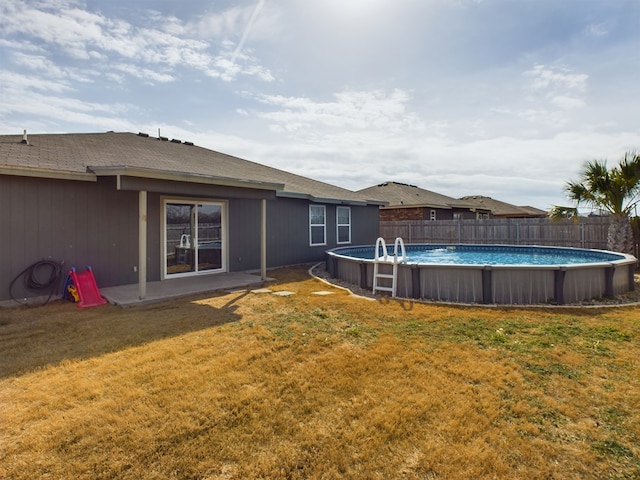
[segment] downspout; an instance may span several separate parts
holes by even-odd
[[[138,263],[138,285],[139,299],[143,300],[146,296],[147,266],[147,191],[139,191],[139,250],[138,254],[139,258]]]
[[[267,278],[266,269],[267,271],[267,234],[266,229],[267,223],[266,219],[267,207],[266,199],[262,199],[261,202],[261,278],[264,282]]]

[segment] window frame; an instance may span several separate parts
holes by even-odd
[[[351,227],[351,223],[352,219],[351,214],[351,207],[347,206],[336,206],[336,244],[351,244],[352,240],[351,235],[352,228]],[[340,215],[339,211],[342,209],[348,211],[348,223],[340,223]],[[340,231],[341,227],[347,227],[348,231],[348,239],[341,241],[340,236]]]
[[[327,238],[326,205],[310,204],[309,207],[309,246],[327,246]],[[312,223],[313,218],[314,214],[312,212],[314,208],[322,209],[322,217],[323,223]],[[313,243],[313,235],[314,229],[322,228],[322,243]]]

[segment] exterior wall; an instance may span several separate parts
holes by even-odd
[[[228,246],[228,261],[229,271],[239,271],[260,269],[260,254],[261,204],[261,200],[243,199],[234,199],[229,201],[228,212],[229,225],[228,226],[229,237]],[[269,205],[275,202],[272,199],[267,202],[267,208],[269,211]]]
[[[431,217],[431,211],[436,210],[436,220],[453,220],[453,210],[449,209],[443,209],[427,207],[406,207],[404,208],[386,208],[380,209],[380,221],[407,221],[411,220],[420,221],[424,220],[429,221]],[[471,212],[467,212],[465,213],[474,215],[469,218],[475,218],[475,214]]]
[[[376,240],[380,235],[379,211],[379,207],[375,206],[358,206],[360,207],[351,206],[352,218],[352,245],[368,245],[375,244]],[[333,229],[336,226],[334,217]],[[334,232],[334,242],[335,240],[335,230]]]
[[[415,220],[424,220],[423,213],[423,209],[420,207],[412,207],[408,208],[380,208],[380,221],[392,221]]]
[[[316,203],[297,199],[280,198],[274,202],[268,202],[267,209],[267,261],[268,267],[323,261],[325,257],[325,250],[337,247],[336,205]],[[379,234],[379,215],[377,206],[351,206],[351,245],[374,243]],[[318,246],[310,246],[309,231],[309,208],[311,204],[326,205],[326,245]]]
[[[137,274],[132,270],[137,263],[138,224],[137,193],[117,191],[114,180],[103,179],[97,183],[0,175],[0,224],[3,230],[0,240],[0,300],[8,300],[10,282],[26,268],[42,259],[64,261],[63,272],[74,266],[79,269],[91,266],[99,286],[107,286],[137,282]],[[17,281],[14,293],[20,297],[34,294],[23,291],[21,283]]]
[[[63,273],[74,266],[80,270],[91,265],[99,287],[138,283],[138,274],[133,268],[138,266],[138,192],[134,190],[118,190],[115,178],[99,178],[97,182],[88,182],[0,175],[0,224],[3,230],[0,241],[0,301],[10,300],[9,287],[13,279],[29,266],[42,259],[64,261]],[[267,200],[267,267],[324,261],[325,251],[337,246],[336,205],[326,203],[326,245],[311,247],[309,237],[309,200],[279,198]],[[199,185],[197,195],[187,195],[185,191],[172,191],[170,196],[178,198],[204,197],[228,201],[228,271],[256,270],[260,268],[260,245],[261,205],[260,192],[247,192],[252,198],[239,198],[243,189],[221,190],[209,185],[206,191]],[[147,281],[160,281],[163,260],[161,256],[162,198],[164,192],[151,190],[147,197]],[[351,244],[372,244],[379,235],[379,215],[377,206],[351,206]],[[19,281],[13,291],[18,298],[46,294],[50,292],[28,292]],[[228,193],[232,198],[220,196]],[[158,184],[156,190],[163,190]]]
[[[454,213],[459,214],[462,220],[476,220],[478,216],[476,212],[464,209],[454,209],[451,213],[450,218],[445,218],[449,220],[453,220]],[[487,211],[488,212],[480,212],[481,214],[488,215],[489,219],[491,217],[491,213]],[[443,216],[442,220],[446,220]]]
[[[430,221],[430,210],[436,210],[436,220],[454,220],[454,214],[459,214],[463,220],[475,220],[477,216],[476,212],[464,209],[444,209],[425,207],[407,207],[403,208],[386,208],[380,209],[380,221]]]
[[[337,246],[336,205],[316,203],[301,199],[279,198],[275,200],[267,200],[267,267],[271,268],[286,265],[324,261],[325,251]],[[229,223],[228,256],[229,271],[255,270],[260,269],[261,201],[253,199],[233,199],[229,200],[228,219]],[[378,206],[363,207],[359,206],[351,206],[351,233],[353,245],[374,243],[379,234]],[[311,204],[326,205],[326,234],[327,244],[320,246],[310,246],[309,231],[309,208]],[[150,243],[153,237],[149,235]]]

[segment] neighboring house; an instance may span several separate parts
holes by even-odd
[[[491,197],[475,195],[476,196],[469,196],[461,197],[460,200],[477,206],[477,207],[491,210],[493,218],[543,218],[547,216],[547,212],[530,206],[516,206],[508,203],[493,199]]]
[[[0,135],[0,253],[0,301],[9,299],[9,284],[28,266],[47,258],[65,262],[65,268],[91,266],[100,287],[130,284],[223,272],[260,270],[264,274],[266,268],[324,260],[325,250],[344,244],[373,244],[379,233],[379,201],[367,199],[365,195],[180,141],[150,137],[144,134],[106,132],[89,134]]]
[[[380,221],[419,220],[441,220],[486,218],[490,216],[490,209],[466,201],[460,200],[407,184],[395,182],[386,182],[381,184],[360,190],[356,193],[364,195],[368,198],[374,198],[389,204],[380,209]]]

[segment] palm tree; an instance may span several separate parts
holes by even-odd
[[[612,215],[612,222],[609,228],[607,241],[609,250],[634,254],[634,237],[630,219],[640,201],[640,154],[628,152],[618,164],[609,169],[606,162],[597,160],[590,161],[585,164],[579,182],[568,181],[564,188],[570,200],[575,203],[575,207],[567,207],[557,206],[553,207],[550,213],[552,218],[572,216],[577,214],[577,209],[581,204]]]

